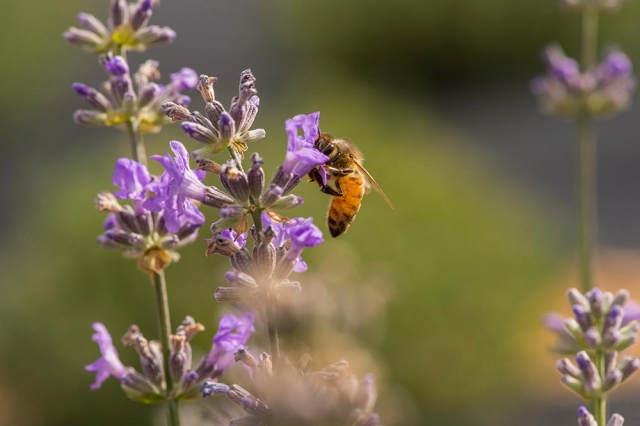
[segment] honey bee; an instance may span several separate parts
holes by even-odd
[[[391,208],[393,208],[391,202],[367,170],[362,165],[363,157],[362,153],[354,143],[346,139],[336,138],[326,133],[321,133],[315,142],[314,147],[330,158],[324,165],[316,167],[309,174],[310,181],[314,181],[318,183],[322,192],[332,196],[328,216],[328,226],[331,236],[335,238],[346,232],[355,218],[357,212],[359,211],[364,193],[369,191],[372,186],[381,195]],[[323,168],[330,178],[334,178],[334,187],[325,184],[319,169]]]

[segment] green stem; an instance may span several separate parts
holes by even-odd
[[[147,164],[147,160],[146,151],[143,139],[138,124],[131,117],[126,123],[127,128],[130,142],[133,160],[134,160],[146,166]]]
[[[594,416],[597,422],[598,426],[606,426],[607,420],[607,410],[606,406],[607,404],[606,397],[604,394],[602,397],[595,400],[594,403]],[[598,372],[601,378],[605,377],[606,370],[605,361],[604,350],[596,350],[595,361]]]
[[[256,201],[251,194],[249,197],[250,204],[254,207],[251,211],[252,220],[256,230],[256,235],[259,243],[261,241],[261,237],[260,233],[262,230],[261,216],[262,210],[258,205]],[[235,161],[238,168],[242,173],[245,173],[239,156],[235,149],[229,145],[228,150],[233,160]]]
[[[579,249],[580,279],[583,290],[587,291],[593,287],[593,257],[594,243],[596,236],[596,184],[595,180],[596,170],[596,138],[593,120],[585,106],[580,113],[577,121],[578,133],[577,162],[579,209],[578,217],[579,227]],[[596,64],[598,44],[598,31],[599,11],[587,7],[583,10],[581,33],[581,68],[585,71]]]
[[[167,293],[166,282],[164,272],[153,272],[152,277],[156,299],[158,325],[164,358],[164,368],[165,374],[167,399],[165,404],[168,426],[180,426],[178,406],[178,401],[174,399],[172,394],[173,388],[173,382],[170,375],[170,342],[171,326]]]
[[[593,254],[596,237],[597,221],[596,216],[597,208],[596,197],[597,193],[596,184],[596,135],[593,120],[586,107],[585,105],[578,118],[578,182],[579,204],[579,236],[580,270],[581,281],[583,289],[587,291],[593,287]],[[598,34],[599,14],[597,10],[588,7],[583,10],[581,34],[581,65],[583,72],[596,65],[598,49]],[[594,400],[594,415],[598,426],[606,426],[607,419],[606,394]],[[595,361],[600,377],[604,379],[606,371],[604,350],[596,350]]]
[[[269,340],[272,358],[277,362],[280,358],[280,349],[276,315],[277,300],[273,300],[272,296],[268,296],[265,306],[265,314],[268,330]],[[261,240],[261,233],[262,229],[261,216],[262,210],[256,202],[253,196],[250,196],[250,204],[254,207],[251,211],[252,222],[255,227],[258,244]],[[229,153],[236,163],[237,167],[244,173],[243,167],[241,161],[237,152],[230,146],[228,149]]]
[[[595,237],[596,213],[596,187],[595,178],[596,164],[595,160],[596,156],[595,150],[596,146],[595,130],[592,120],[588,114],[582,113],[578,119],[577,171],[579,204],[578,209],[579,237],[579,251],[580,279],[583,290],[588,292],[593,286],[593,244]]]

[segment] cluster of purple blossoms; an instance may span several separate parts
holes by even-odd
[[[633,68],[630,59],[620,51],[613,49],[607,51],[603,60],[598,65],[581,72],[580,67],[577,61],[566,56],[559,46],[551,45],[545,51],[544,58],[547,65],[546,75],[533,79],[531,86],[532,92],[538,97],[543,111],[563,117],[574,117],[582,113],[587,113],[596,117],[607,117],[630,107],[632,93],[635,88],[635,79],[632,73]]]
[[[64,39],[89,51],[97,53],[105,53],[109,51],[117,51],[129,49],[140,51],[152,46],[170,43],[175,39],[176,34],[171,28],[148,25],[152,15],[152,9],[155,0],[140,0],[136,3],[129,3],[125,0],[111,0],[109,17],[106,25],[94,16],[86,13],[80,13],[77,20],[82,28],[70,27],[63,35]]]
[[[215,155],[230,147],[242,156],[247,149],[247,143],[264,138],[266,134],[263,129],[250,130],[258,112],[259,102],[255,85],[255,78],[249,68],[241,73],[238,96],[233,97],[228,113],[224,107],[215,97],[213,85],[217,78],[201,75],[197,86],[205,102],[205,110],[206,116],[196,111],[191,112],[184,106],[174,102],[166,102],[163,106],[166,114],[174,121],[181,121],[183,130],[192,138],[205,146],[193,152],[194,158],[198,161],[210,159]]]
[[[140,268],[146,271],[160,271],[172,261],[178,260],[179,256],[175,249],[191,243],[196,239],[199,227],[204,223],[204,216],[190,199],[184,199],[175,194],[168,195],[160,204],[157,193],[168,191],[163,184],[169,180],[166,174],[160,177],[151,176],[145,166],[127,158],[121,158],[116,163],[111,182],[121,189],[115,193],[103,192],[96,197],[96,206],[99,211],[110,212],[104,223],[105,232],[98,237],[98,242],[104,247],[122,250],[127,258],[138,259]],[[131,205],[121,205],[117,198],[131,200]],[[200,179],[205,175],[200,171]]]
[[[562,5],[572,9],[582,10],[586,9],[603,11],[616,9],[620,7],[624,4],[630,0],[559,0]]]
[[[189,341],[199,332],[205,328],[188,316],[170,337],[173,346],[170,353],[170,374],[174,384],[171,395],[166,394],[167,380],[165,376],[161,344],[157,341],[148,341],[136,325],[132,325],[122,339],[123,346],[134,347],[139,356],[142,374],[131,367],[124,366],[120,360],[109,333],[102,323],[94,323],[93,327],[96,332],[92,338],[99,346],[102,357],[84,368],[88,371],[96,373],[96,379],[91,389],[97,389],[111,376],[120,381],[124,391],[133,400],[149,403],[161,401],[168,397],[192,399],[199,396],[199,386],[205,380],[216,380],[233,364],[234,352],[245,349],[246,342],[254,331],[252,314],[244,314],[240,316],[226,315],[222,317],[210,351],[195,368],[192,368],[192,351]]]
[[[301,288],[299,283],[287,279],[292,272],[303,272],[308,268],[301,257],[302,249],[314,247],[323,242],[322,232],[312,223],[312,219],[297,218],[283,223],[274,222],[265,211],[262,216],[263,231],[260,236],[254,235],[254,240],[258,241],[251,252],[245,246],[246,237],[237,238],[237,234],[226,231],[215,234],[208,242],[207,254],[216,253],[229,258],[233,269],[225,274],[225,278],[232,285],[219,287],[215,290],[215,298],[220,302],[233,302],[254,305],[264,304],[270,296],[276,296],[282,292],[299,291]]]
[[[131,75],[128,64],[122,56],[103,55],[100,60],[110,77],[108,81],[103,83],[100,90],[93,88],[81,83],[74,83],[72,87],[79,96],[94,109],[88,110],[77,110],[73,116],[76,123],[92,126],[118,126],[123,127],[126,122],[133,122],[141,132],[159,132],[162,126],[171,122],[164,114],[162,107],[163,103],[170,102],[185,106],[189,104],[190,98],[181,92],[194,89],[198,82],[197,74],[192,69],[184,68],[178,72],[170,75],[170,83],[164,85],[154,82],[160,79],[157,61],[149,60],[142,64],[137,72]]]
[[[285,361],[274,370],[271,358],[268,354],[262,353],[257,361],[247,350],[238,350],[235,355],[236,359],[250,368],[255,390],[255,395],[236,384],[230,386],[212,381],[205,381],[200,388],[204,397],[215,395],[225,395],[244,410],[246,416],[230,421],[232,425],[262,426],[267,425],[298,426],[324,424],[358,426],[380,426],[380,419],[374,408],[377,398],[377,389],[374,377],[368,374],[361,380],[348,371],[349,363],[343,360],[330,365],[319,371],[306,372],[306,365],[294,365]]]
[[[251,166],[246,173],[233,158],[221,165],[211,160],[199,160],[200,169],[219,175],[223,191],[213,186],[205,186],[189,166],[189,153],[179,141],[171,141],[170,146],[174,155],[155,156],[151,158],[162,164],[165,169],[166,180],[160,180],[160,187],[154,189],[156,203],[160,206],[164,200],[174,196],[179,200],[172,212],[187,214],[183,209],[192,207],[188,199],[197,201],[205,205],[219,209],[220,219],[211,225],[211,229],[214,234],[230,229],[235,229],[240,235],[248,231],[248,216],[254,213],[266,211],[273,217],[283,219],[276,211],[290,209],[303,203],[303,198],[289,193],[311,169],[323,165],[329,158],[312,147],[317,135],[319,112],[307,115],[300,115],[286,121],[289,141],[284,163],[277,168],[270,182],[266,184],[262,158],[255,152],[251,157]],[[298,135],[298,129],[303,129],[304,137]],[[190,117],[198,117],[198,113],[190,113]],[[172,108],[177,108],[173,103]],[[192,153],[197,157],[197,152]]]
[[[629,310],[624,309],[630,297],[624,289],[614,295],[595,288],[584,294],[575,289],[568,290],[567,297],[572,307],[573,317],[564,319],[560,314],[548,314],[545,319],[545,326],[559,336],[555,350],[564,354],[571,354],[575,356],[575,365],[570,359],[565,358],[557,362],[556,368],[562,375],[561,381],[568,388],[587,400],[599,399],[603,397],[629,378],[640,369],[640,359],[630,356],[625,356],[618,362],[619,353],[636,342],[640,328],[640,310],[635,302],[628,302]],[[579,425],[594,426],[593,416],[582,406],[579,411]],[[608,425],[621,426],[623,421],[621,416],[614,414]],[[597,354],[603,354],[603,368],[599,370],[595,361]]]

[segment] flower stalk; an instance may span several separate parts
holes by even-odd
[[[178,406],[178,401],[172,396],[173,387],[173,383],[170,372],[170,362],[171,356],[170,347],[171,324],[170,319],[166,282],[164,271],[153,272],[151,277],[154,287],[156,302],[158,325],[162,348],[164,355],[164,367],[166,382],[166,400],[165,404],[167,419],[168,426],[180,426]]]
[[[132,117],[126,123],[128,133],[131,146],[132,159],[146,166],[147,166],[147,158],[146,151],[143,138],[138,124],[134,120]]]
[[[585,107],[578,116],[578,139],[577,156],[578,166],[579,224],[579,244],[580,272],[582,288],[585,292],[593,288],[593,269],[597,222],[596,152],[596,137],[593,119]],[[598,34],[599,12],[593,8],[585,7],[582,13],[581,44],[581,67],[584,72],[596,65],[598,46]],[[607,421],[607,405],[606,394],[601,394],[594,402],[594,413],[598,426],[605,426]],[[605,358],[603,350],[597,350],[595,354],[595,363],[601,378],[605,376]]]
[[[596,138],[593,119],[587,109],[583,108],[577,119],[578,140],[577,153],[579,212],[579,249],[581,286],[585,292],[593,287],[593,258],[596,222],[597,201],[595,175],[596,177]],[[598,42],[598,31],[599,11],[586,7],[583,11],[582,18],[581,41],[581,65],[583,72],[595,65],[597,56]]]

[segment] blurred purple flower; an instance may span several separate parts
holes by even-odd
[[[273,221],[267,212],[262,212],[262,225],[263,229],[268,229],[266,228],[271,227],[275,234],[275,237],[272,243],[277,249],[284,246],[287,240],[290,240],[291,238],[282,222]],[[308,268],[306,263],[299,254],[294,265],[293,271],[298,273],[305,272]]]
[[[184,67],[179,72],[173,73],[170,76],[173,93],[177,93],[186,90],[190,90],[195,89],[199,81],[199,76],[193,69]]]
[[[223,316],[220,320],[218,330],[213,339],[213,345],[211,351],[207,356],[207,360],[210,365],[215,366],[215,370],[219,372],[223,371],[230,367],[234,362],[233,353],[239,349],[244,347],[250,336],[255,330],[253,325],[254,319],[252,313],[245,313],[240,316],[228,315]]]
[[[96,342],[99,346],[102,356],[92,364],[85,366],[85,370],[91,372],[96,372],[96,377],[95,381],[90,387],[91,390],[95,390],[101,387],[101,384],[111,376],[121,381],[130,371],[124,366],[120,360],[116,349],[113,345],[111,336],[106,328],[102,323],[96,322],[92,325],[96,333],[92,336],[92,340]]]

